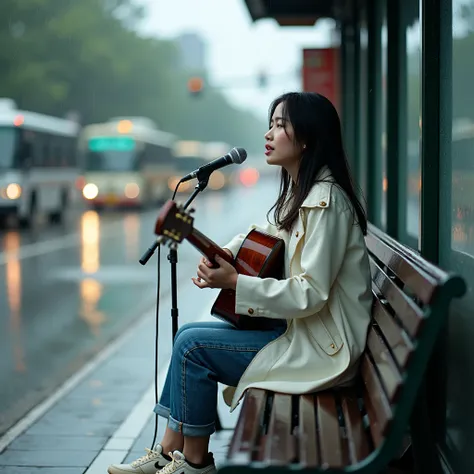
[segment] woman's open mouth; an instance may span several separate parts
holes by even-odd
[[[265,144],[265,150],[266,148],[265,155],[267,156],[274,150],[271,146],[267,144],[266,146]]]

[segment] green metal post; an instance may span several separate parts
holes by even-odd
[[[387,192],[387,233],[396,239],[399,239],[399,218],[400,198],[399,191],[400,172],[399,163],[401,148],[401,131],[403,124],[400,108],[402,94],[401,87],[402,78],[400,68],[401,58],[405,53],[403,40],[400,10],[400,0],[392,0],[387,2],[387,20],[388,36],[387,53],[388,57],[387,74],[387,168],[388,187]]]
[[[438,260],[439,250],[439,180],[440,164],[439,160],[440,148],[440,113],[441,83],[440,70],[441,66],[440,51],[441,17],[440,0],[421,0],[422,38],[422,116],[421,139],[421,176],[422,180],[421,195],[421,206],[419,242],[421,253],[426,259],[436,264]]]
[[[381,159],[381,96],[382,92],[381,87],[381,25],[380,2],[376,0],[368,0],[368,34],[369,38],[368,51],[368,60],[369,58],[368,73],[368,176],[367,196],[368,208],[368,219],[375,225],[380,227],[381,223],[382,187],[381,170],[382,166]]]

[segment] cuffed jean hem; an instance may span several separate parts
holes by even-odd
[[[166,418],[168,421],[168,427],[172,430],[176,432],[180,433],[184,436],[197,437],[205,436],[209,436],[215,432],[215,422],[207,425],[192,425],[181,422],[176,420],[170,416],[170,409],[163,406],[164,405],[157,404],[154,409],[154,412],[160,416]]]
[[[169,418],[170,414],[170,409],[158,403],[159,404],[156,404],[153,411],[158,415],[165,418]]]

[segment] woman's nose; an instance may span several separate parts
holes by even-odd
[[[264,136],[265,140],[270,140],[271,138],[271,130],[270,130],[266,132]]]

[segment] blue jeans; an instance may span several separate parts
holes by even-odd
[[[207,436],[215,432],[215,422],[217,415],[217,382],[232,386],[236,386],[243,373],[257,353],[267,344],[285,332],[286,328],[286,321],[281,321],[281,327],[264,331],[240,330],[225,322],[216,321],[214,322],[200,322],[183,325],[178,331],[174,343],[169,369],[159,403],[155,407],[154,412],[167,419],[169,428],[186,436]]]

